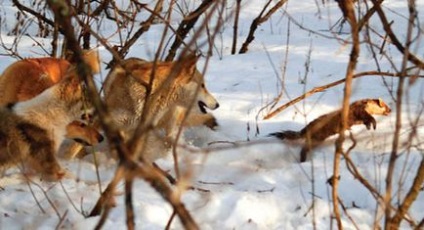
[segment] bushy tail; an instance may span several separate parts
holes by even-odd
[[[283,140],[284,139],[292,140],[301,139],[302,137],[301,133],[296,131],[288,130],[281,132],[270,133],[269,136],[274,136],[278,138]]]

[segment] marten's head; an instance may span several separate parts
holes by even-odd
[[[370,114],[375,115],[384,115],[386,116],[390,114],[391,110],[389,106],[380,98],[376,99],[368,99],[364,100],[365,104],[365,111]]]

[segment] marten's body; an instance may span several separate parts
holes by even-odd
[[[300,131],[293,131],[289,130],[281,132],[272,133],[269,135],[282,139],[294,140],[299,139],[305,139],[305,144],[301,151],[300,161],[302,162],[306,161],[307,155],[309,151],[323,142],[327,138],[340,132],[341,124],[341,109],[333,112],[323,115],[314,120],[307,125]],[[369,130],[373,125],[373,129],[376,129],[376,121],[372,115],[388,115],[391,111],[390,107],[380,99],[364,99],[352,103],[349,107],[347,126],[348,129],[354,125],[364,124]]]

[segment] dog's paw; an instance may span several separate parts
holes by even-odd
[[[218,122],[217,122],[216,118],[211,115],[210,118],[207,119],[204,123],[204,125],[213,130],[216,130],[219,126]]]

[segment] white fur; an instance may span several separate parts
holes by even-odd
[[[191,81],[183,86],[184,91],[188,92],[190,96],[186,98],[192,98],[196,97],[196,102],[203,102],[206,106],[208,108],[212,110],[218,108],[219,104],[213,95],[208,92],[201,84],[204,84],[202,79],[198,79],[198,81]],[[198,112],[201,112],[197,105],[193,106],[196,107]],[[194,94],[196,94],[196,90],[198,90],[197,95]]]
[[[29,100],[17,103],[13,109],[15,113],[29,122],[46,129],[50,135],[54,143],[54,150],[57,152],[61,143],[62,143],[65,138],[66,132],[66,126],[71,122],[80,116],[80,106],[74,106],[74,108],[69,108],[64,101],[56,98],[56,87],[51,87],[39,95]]]

